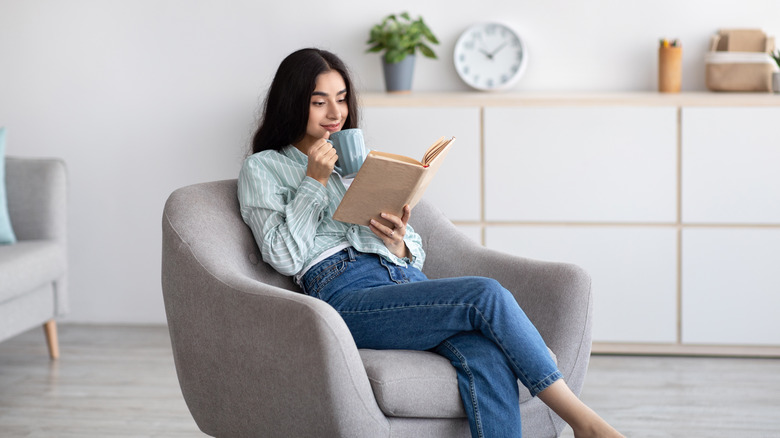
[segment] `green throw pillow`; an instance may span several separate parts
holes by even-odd
[[[5,128],[0,126],[0,244],[11,244],[17,242],[12,228],[7,206],[7,201],[5,183]]]

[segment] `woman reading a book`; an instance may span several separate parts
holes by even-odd
[[[405,206],[402,216],[382,214],[392,227],[375,222],[362,226],[335,221],[332,217],[349,184],[333,170],[338,157],[327,140],[331,133],[358,125],[358,107],[354,88],[344,63],[333,54],[317,49],[303,49],[288,56],[280,65],[267,95],[262,119],[253,141],[253,154],[246,159],[239,175],[238,194],[242,216],[253,232],[264,260],[282,274],[292,276],[306,294],[326,301],[340,313],[359,348],[430,350],[449,358],[457,370],[461,395],[474,437],[520,436],[520,418],[517,379],[571,425],[577,438],[622,436],[577,398],[567,386],[542,338],[509,292],[493,279],[470,277],[429,280],[421,271],[426,256],[421,239],[408,224],[412,210]]]

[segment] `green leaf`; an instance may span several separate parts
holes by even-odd
[[[366,53],[374,53],[379,52],[384,49],[383,45],[379,44],[377,44],[366,50]]]
[[[421,43],[418,47],[423,55],[429,58],[436,59],[438,59],[436,55],[432,49],[426,45]]]
[[[411,21],[411,18],[408,12],[405,11],[400,14],[400,16],[408,21]]]
[[[388,50],[385,56],[386,61],[389,63],[397,63],[403,60],[406,56],[406,51],[401,49],[396,49],[392,50]]]
[[[422,28],[423,33],[428,40],[432,43],[435,44],[439,44],[438,40],[427,25],[423,24],[423,30]]]

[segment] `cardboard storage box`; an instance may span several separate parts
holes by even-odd
[[[706,75],[706,87],[712,91],[740,91],[744,92],[757,91],[771,92],[772,88],[772,73],[778,70],[778,66],[770,55],[774,50],[774,38],[766,35],[763,31],[752,29],[733,29],[731,30],[720,30],[718,34],[712,37],[710,51],[705,55]]]

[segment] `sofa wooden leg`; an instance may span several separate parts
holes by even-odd
[[[59,346],[58,342],[56,321],[52,319],[46,322],[43,327],[45,333],[51,360],[59,359]]]

